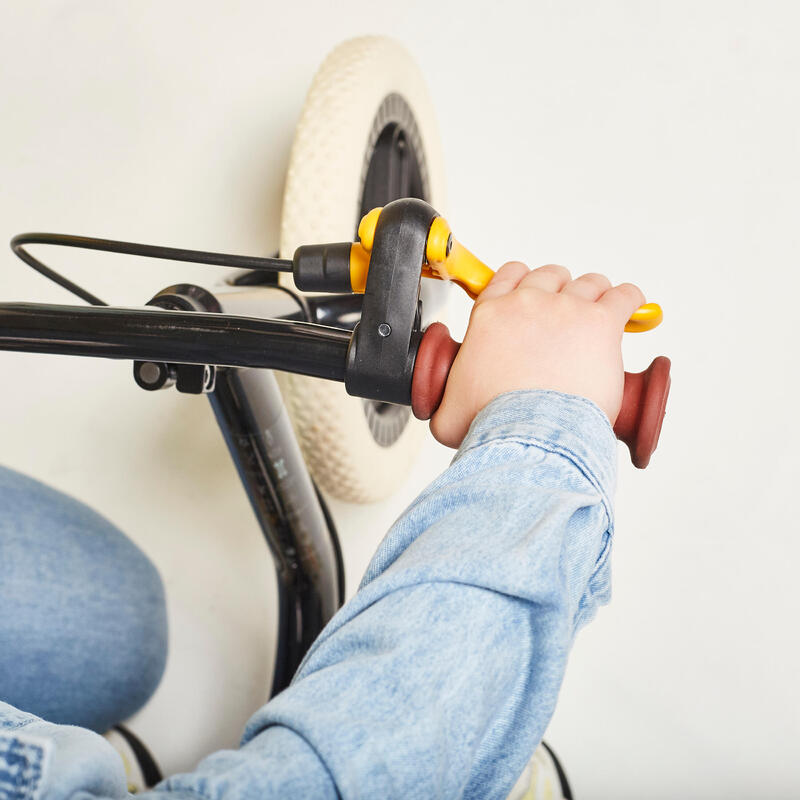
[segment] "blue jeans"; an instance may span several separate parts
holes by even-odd
[[[0,699],[54,723],[79,725],[101,733],[136,712],[153,693],[164,671],[167,649],[167,623],[164,591],[158,571],[141,551],[111,523],[85,505],[37,481],[0,466]]]

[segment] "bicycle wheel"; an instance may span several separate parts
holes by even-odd
[[[420,72],[407,52],[397,43],[385,37],[361,37],[341,44],[326,58],[312,82],[294,138],[284,195],[280,247],[281,256],[290,259],[297,245],[353,239],[360,217],[372,208],[404,196],[420,197],[442,212],[444,182],[441,149],[432,105]],[[388,495],[402,479],[421,443],[426,426],[414,419],[407,407],[364,400],[347,395],[342,385],[307,377],[278,373],[279,382],[310,471],[319,485],[338,498],[353,502],[371,502]],[[424,287],[424,306],[443,306],[448,286]],[[290,275],[281,276],[290,285]]]

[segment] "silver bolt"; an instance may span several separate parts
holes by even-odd
[[[382,337],[388,337],[391,333],[391,326],[387,323],[383,322],[378,325],[378,334]]]
[[[161,376],[161,371],[160,366],[152,362],[145,362],[140,365],[139,371],[140,379],[146,384],[151,385],[156,383]]]

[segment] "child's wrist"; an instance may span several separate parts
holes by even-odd
[[[549,390],[515,390],[497,396],[481,410],[474,420],[458,451],[457,458],[466,451],[495,441],[512,440],[538,447],[562,455],[575,463],[609,499],[613,498],[616,482],[616,461],[617,441],[607,416],[592,400],[575,395]]]

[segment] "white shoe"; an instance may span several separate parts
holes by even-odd
[[[572,793],[564,771],[554,753],[545,743],[541,743],[528,763],[510,793],[507,800],[572,800]]]
[[[161,772],[153,757],[141,741],[132,732],[118,724],[103,736],[120,755],[125,769],[128,792],[135,793],[142,792],[150,788],[162,780]]]

